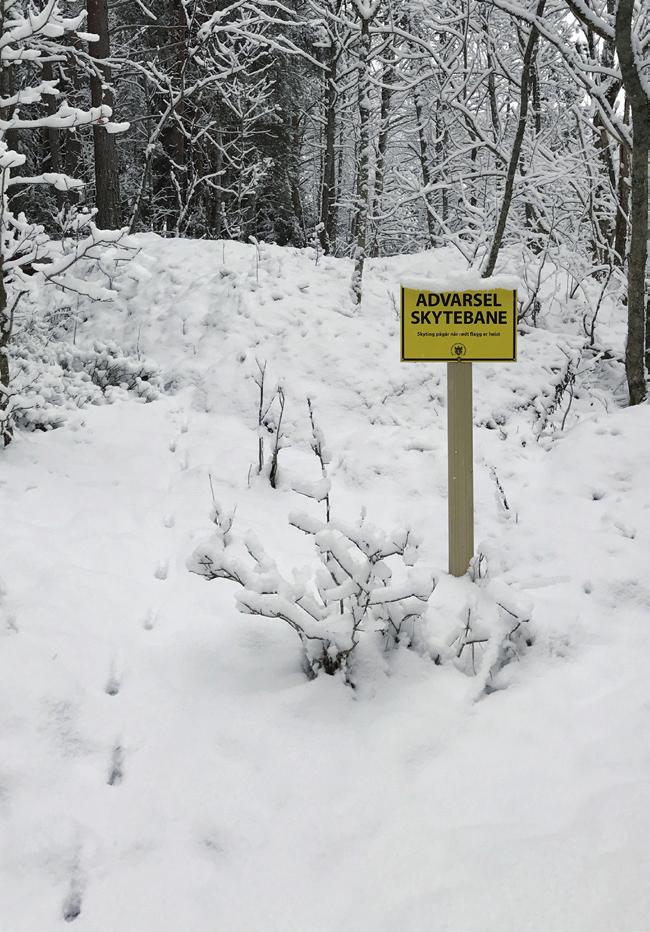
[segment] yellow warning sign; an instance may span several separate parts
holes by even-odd
[[[516,357],[517,291],[499,288],[485,290],[474,290],[435,292],[402,287],[401,292],[401,361],[449,361],[459,359],[469,361],[514,361]]]

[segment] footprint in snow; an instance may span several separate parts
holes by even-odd
[[[115,696],[119,694],[121,687],[121,676],[117,670],[115,663],[114,663],[111,668],[110,674],[105,686],[105,693],[110,696]]]
[[[173,513],[166,513],[163,518],[163,523],[164,527],[169,528],[173,528],[175,525],[175,517]]]
[[[71,922],[78,918],[82,911],[83,886],[78,865],[75,858],[75,863],[72,868],[72,873],[70,879],[70,884],[68,892],[62,904],[62,916],[65,922]]]
[[[117,745],[113,748],[107,783],[110,787],[120,785],[124,777],[124,750],[121,745]]]
[[[119,694],[122,683],[122,672],[123,664],[121,651],[117,650],[112,656],[109,671],[109,675],[104,688],[105,693],[110,696],[115,696]]]
[[[146,630],[153,630],[154,627],[157,620],[158,614],[155,609],[149,609],[146,613],[143,620],[143,628]]]
[[[157,567],[154,574],[157,579],[161,580],[165,580],[168,578],[169,566],[169,561],[166,559],[161,559],[158,563]]]
[[[202,839],[203,847],[212,854],[219,856],[223,855],[225,852],[225,847],[218,834],[213,833],[206,836]]]
[[[107,695],[111,696],[115,696],[119,694],[121,685],[121,681],[117,675],[111,675],[108,680],[105,687],[105,691]]]
[[[68,922],[72,922],[81,914],[82,902],[81,890],[71,885],[71,889],[66,897],[63,904],[62,913],[64,921]]]

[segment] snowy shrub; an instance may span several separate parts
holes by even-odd
[[[0,401],[0,431],[4,420],[6,432],[5,444],[10,442],[14,426],[48,430],[63,422],[62,406],[80,407],[97,399],[79,377],[84,368],[74,363],[72,382],[63,375],[70,357],[81,351],[71,351],[66,342],[75,341],[78,323],[88,320],[97,304],[120,304],[125,270],[136,251],[123,231],[98,231],[93,222],[94,211],[71,215],[62,241],[53,241],[39,225],[13,226],[13,251],[25,248],[28,239],[33,249],[15,256],[10,248],[4,262],[4,284],[12,299],[5,361],[7,388]],[[104,349],[95,346],[87,360],[89,383],[102,391],[109,384],[119,384],[149,400],[153,400],[155,386],[150,363],[138,371],[140,361],[126,362],[126,357],[112,344]],[[109,360],[112,355],[125,358]],[[52,405],[60,410],[49,410]]]
[[[271,487],[277,488],[278,480],[278,459],[285,440],[282,428],[285,406],[285,395],[283,387],[280,383],[270,385],[267,373],[267,363],[255,358],[255,368],[251,377],[257,387],[258,393],[257,416],[257,475],[267,474]],[[264,452],[268,442],[270,449],[268,463]]]
[[[328,468],[330,460],[330,456],[322,430],[316,422],[314,407],[312,400],[308,395],[306,399],[311,431],[310,446],[319,463],[321,474],[321,479],[315,482],[307,482],[294,479],[292,483],[293,491],[324,504],[326,520],[329,522],[331,514],[331,501],[330,497],[331,481],[328,475]]]
[[[148,401],[156,400],[164,387],[163,380],[157,365],[137,354],[126,354],[116,343],[95,341],[90,349],[85,349],[75,346],[63,346],[59,352],[59,361],[62,369],[79,373],[86,372],[92,382],[104,393],[108,387],[119,387],[132,392]]]
[[[574,398],[576,378],[586,345],[571,352],[560,349],[566,360],[561,364],[554,366],[552,370],[553,378],[551,383],[533,402],[533,408],[536,419],[534,426],[534,432],[538,440],[546,432],[551,432],[558,429],[563,430]],[[559,424],[553,421],[552,417],[556,413],[560,414]],[[569,397],[563,412],[562,410],[565,394]]]
[[[485,673],[487,684],[505,666],[514,659],[518,659],[525,648],[531,646],[532,638],[529,628],[530,619],[525,611],[519,615],[520,609],[514,609],[496,600],[484,600],[480,608],[477,604],[467,606],[464,611],[465,620],[452,644],[459,666],[464,672],[474,675]]]
[[[306,672],[312,677],[322,671],[330,675],[342,670],[347,682],[353,682],[353,653],[363,643],[374,639],[388,648],[400,643],[411,643],[435,585],[431,574],[415,572],[413,567],[417,559],[417,542],[409,530],[388,535],[368,524],[363,516],[354,526],[335,521],[323,522],[305,515],[291,515],[290,523],[313,538],[319,560],[314,573],[294,572],[291,579],[286,578],[252,532],[240,538],[232,532],[233,515],[224,513],[216,506],[213,518],[217,530],[207,545],[198,548],[188,562],[189,569],[209,580],[228,579],[242,587],[236,598],[241,613],[281,619],[295,631],[302,644]]]
[[[94,404],[103,404],[112,402],[111,387],[120,388],[132,393],[148,402],[156,399],[166,386],[158,367],[151,361],[138,354],[125,351],[115,344],[95,342],[90,349],[48,341],[40,332],[21,333],[10,349],[13,374],[10,396],[10,415],[16,427],[29,430],[49,430],[59,427],[65,422],[67,413]]]
[[[446,659],[452,659],[456,666],[468,675],[477,677],[487,693],[499,687],[498,674],[514,660],[518,660],[533,643],[534,638],[531,628],[532,608],[527,598],[498,579],[490,579],[487,574],[487,562],[481,554],[472,561],[471,573],[473,582],[466,581],[467,595],[460,610],[449,603],[446,607],[450,614],[455,610],[456,623],[448,642],[451,646]]]

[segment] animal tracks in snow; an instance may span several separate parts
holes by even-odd
[[[154,573],[155,578],[163,581],[168,578],[169,568],[169,559],[165,558],[161,558],[158,562],[156,569]]]
[[[124,777],[124,761],[125,757],[123,748],[120,744],[116,744],[112,750],[107,783],[110,786],[116,786],[120,785]]]
[[[70,890],[63,903],[62,914],[64,921],[68,922],[72,922],[80,916],[82,907],[82,891],[77,885],[73,883]]]

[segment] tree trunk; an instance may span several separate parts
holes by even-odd
[[[107,132],[102,126],[95,124],[93,128],[94,160],[97,215],[97,226],[106,229],[118,229],[121,224],[120,194],[116,144],[114,135]],[[110,58],[110,44],[108,14],[108,0],[87,0],[87,24],[89,32],[97,34],[99,38],[97,42],[89,43],[89,53],[98,63]],[[104,104],[113,107],[113,96],[108,86],[111,80],[110,68],[105,64],[97,64],[100,73],[91,77],[91,100],[93,108]]]
[[[413,96],[417,125],[420,166],[424,190],[424,199],[426,214],[429,245],[434,247],[436,240],[434,220],[430,204],[431,196],[429,189],[431,178],[427,138],[424,123],[424,114],[419,86],[415,86]]]
[[[614,247],[616,262],[621,268],[625,265],[627,250],[628,220],[628,214],[630,202],[630,174],[631,164],[630,151],[626,143],[620,143],[619,150],[618,197]],[[630,125],[630,111],[629,102],[625,99],[623,118],[626,125]]]
[[[351,293],[354,305],[360,305],[362,296],[362,280],[367,248],[368,203],[369,189],[370,101],[371,83],[370,79],[371,57],[370,20],[362,16],[359,55],[358,78],[358,103],[360,124],[358,166],[355,205],[356,232],[355,261],[351,287]]]
[[[209,212],[209,228],[210,234],[214,239],[219,239],[222,231],[223,217],[223,192],[224,178],[221,173],[223,169],[223,159],[222,136],[221,130],[217,129],[215,133],[215,142],[213,166],[213,170],[218,173],[216,179],[217,189],[213,191],[208,190],[207,197]]]
[[[188,51],[188,33],[185,7],[182,0],[168,0],[170,28],[165,46],[165,55],[173,92],[178,98],[161,134],[161,143],[165,158],[160,165],[162,176],[157,178],[160,195],[159,200],[162,211],[162,225],[166,232],[177,230],[178,217],[182,209],[187,188],[186,151],[186,142],[183,128],[186,106],[184,95],[185,67]]]
[[[394,56],[392,47],[387,54],[388,61],[383,75],[381,96],[380,121],[375,169],[375,179],[373,197],[372,220],[372,237],[371,254],[376,257],[379,253],[379,216],[381,212],[385,179],[386,151],[388,142],[390,118],[390,111],[392,92],[391,85],[394,79],[394,69],[393,64]]]
[[[9,406],[9,393],[10,371],[8,353],[8,347],[11,336],[11,322],[7,309],[7,297],[4,281],[4,236],[0,236],[0,446],[5,447],[11,442],[12,434]],[[12,78],[12,70],[4,66],[0,57],[0,93],[4,96],[9,96],[11,92]],[[0,34],[4,34],[5,22],[5,3],[0,1]],[[2,109],[0,115],[4,119],[10,118],[10,112],[6,109]],[[11,149],[9,134],[5,132],[4,139],[7,147]],[[3,210],[0,214],[0,233],[3,233],[1,219],[4,214]],[[0,198],[4,198],[4,189],[0,193]]]
[[[81,179],[84,173],[83,168],[83,157],[81,135],[79,131],[70,128],[63,136],[61,149],[63,169],[64,173],[75,179]],[[84,86],[86,79],[86,73],[79,66],[75,59],[72,55],[65,64],[65,75],[71,91],[76,91]],[[70,205],[77,205],[86,200],[84,189],[75,188],[66,193],[66,203]],[[85,51],[85,45],[75,32],[68,37],[68,41],[71,47],[82,56]]]
[[[482,25],[483,31],[485,36],[486,54],[486,60],[488,72],[487,85],[488,83],[488,93],[493,136],[495,143],[498,143],[501,133],[497,96],[495,72],[495,68],[492,51],[492,41],[487,20],[485,20]]]
[[[0,446],[8,446],[11,441],[13,434],[11,419],[9,408],[10,397],[9,393],[10,371],[8,352],[8,348],[11,335],[11,318],[7,309],[7,296],[4,281],[4,256],[0,252]]]
[[[529,97],[531,71],[535,58],[538,35],[537,27],[533,24],[528,39],[524,55],[521,79],[521,89],[519,118],[507,173],[502,203],[490,251],[483,272],[483,277],[488,277],[493,273],[501,246],[512,199],[515,178],[526,127]],[[546,0],[538,0],[535,17],[541,18],[543,14]]]
[[[612,199],[616,199],[617,185],[609,133],[600,113],[597,108],[593,120],[593,139],[600,166],[600,179],[593,192],[593,213],[592,222],[594,234],[592,246],[592,252],[595,264],[611,264],[615,232],[612,214]],[[613,69],[615,53],[614,40],[603,40],[602,49],[598,46],[592,29],[587,27],[587,35],[590,54],[595,60],[599,60],[604,68]],[[610,108],[614,108],[620,85],[616,82],[609,80],[609,86],[604,95]],[[607,7],[611,13],[612,0],[608,0]]]
[[[536,62],[532,62],[531,71],[531,88],[533,111],[534,140],[536,144],[542,130],[541,95],[539,75]],[[531,234],[528,245],[532,252],[537,254],[541,252],[541,246],[539,240],[539,226],[536,208],[528,198],[525,203],[525,214],[526,226]],[[528,170],[522,164],[522,176]]]
[[[325,254],[329,254],[336,239],[336,214],[335,210],[336,190],[336,135],[337,73],[338,53],[333,42],[328,49],[328,66],[325,75],[325,115],[326,123],[325,127],[324,156],[320,208],[320,221],[321,225],[320,236],[321,245]]]
[[[46,127],[43,131],[45,144],[49,159],[49,171],[56,173],[64,173],[61,146],[61,130],[53,127]],[[42,73],[44,80],[52,81],[55,77],[52,63],[48,61],[43,64]],[[48,115],[54,114],[57,109],[57,99],[52,95],[47,95],[45,99]],[[66,193],[56,188],[55,193],[57,210],[61,211],[65,207]]]
[[[650,366],[650,346],[646,346],[650,323],[647,317],[650,305],[646,306],[645,277],[647,258],[648,214],[648,160],[650,149],[650,102],[643,86],[634,53],[632,30],[634,0],[619,0],[615,23],[615,40],[625,92],[630,105],[633,138],[631,174],[630,245],[628,267],[628,326],[626,352],[626,372],[631,406],[642,402],[646,396],[644,357],[646,366]]]

